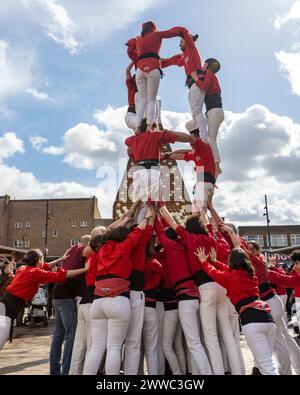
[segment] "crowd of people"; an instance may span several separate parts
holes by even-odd
[[[195,43],[198,37],[181,26],[159,32],[153,22],[145,22],[139,36],[126,42],[131,62],[126,71],[129,104],[125,122],[135,132],[125,140],[129,155],[134,163],[132,207],[108,227],[98,227],[82,238],[80,244],[68,250],[61,259],[45,264],[41,250],[30,250],[23,259],[23,263],[4,290],[0,300],[0,350],[10,336],[13,321],[24,306],[36,293],[40,284],[53,283],[52,302],[55,312],[55,324],[50,353],[50,375],[118,375],[122,371],[126,375],[144,374],[145,366],[148,375],[164,375],[167,367],[173,375],[196,374],[205,375],[246,374],[240,339],[241,331],[253,356],[253,374],[278,375],[300,374],[300,349],[288,330],[284,307],[287,288],[295,288],[296,302],[300,300],[300,251],[294,251],[291,257],[294,264],[292,272],[288,275],[280,270],[275,262],[266,262],[256,241],[246,241],[225,224],[214,206],[215,181],[221,172],[219,152],[216,141],[219,127],[224,118],[220,87],[216,74],[220,68],[220,62],[210,57],[203,65]],[[188,133],[171,132],[163,129],[157,92],[163,68],[172,65],[184,66],[186,72],[192,118],[187,124]],[[195,162],[195,185],[192,209],[183,226],[178,224],[168,209],[168,202],[162,201],[160,161],[167,158]],[[180,37],[181,54],[162,60],[159,55],[162,39]],[[190,144],[190,148],[161,154],[162,146],[176,141]],[[136,71],[135,76],[130,75],[134,67]],[[206,115],[201,111],[206,104]]]

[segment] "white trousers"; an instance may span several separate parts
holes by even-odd
[[[137,114],[136,121],[137,127],[141,126],[142,119],[147,107],[147,125],[152,125],[154,121],[156,108],[156,99],[158,92],[161,76],[160,72],[157,68],[149,72],[145,72],[139,69],[138,69],[136,73],[136,83],[138,91],[139,97],[137,104],[136,110]]]
[[[158,375],[158,316],[156,308],[149,307],[145,306],[144,316],[143,335],[143,340],[144,352],[146,360],[148,373],[150,375]]]
[[[245,375],[246,373],[245,365],[243,356],[241,348],[240,335],[239,315],[238,314],[234,306],[228,298],[227,297],[228,312],[231,325],[233,331],[233,335],[235,339],[236,345],[238,351],[241,369],[242,371],[242,375]]]
[[[179,317],[178,308],[173,310],[169,310],[164,312],[163,328],[162,341],[162,347],[163,353],[168,362],[171,369],[173,375],[182,375],[183,373],[181,370],[179,362],[174,347],[173,349],[173,344],[175,340],[176,331],[179,323]]]
[[[226,348],[228,358],[231,369],[233,375],[242,375],[242,370],[240,362],[240,358],[229,317],[228,306],[226,294],[226,290],[218,284],[214,282],[210,282],[200,286],[199,289],[201,297],[200,310],[200,314],[205,342],[208,352],[213,374],[218,375],[224,375],[224,369],[221,351],[218,339],[217,320],[219,324],[219,329]]]
[[[89,351],[91,347],[91,332],[90,313],[91,303],[79,305],[78,310],[77,324],[75,337],[73,347],[71,362],[70,366],[69,375],[81,375],[83,371],[83,368],[86,355]]]
[[[205,375],[211,375],[212,373],[208,358],[202,345],[200,340],[200,336],[198,323],[199,309],[199,301],[195,299],[196,300],[187,300],[179,301],[178,306],[179,315],[180,321],[185,337],[187,346],[192,356],[194,362],[200,374]]]
[[[136,114],[131,112],[127,112],[125,118],[125,123],[128,128],[134,130],[136,129]]]
[[[247,343],[252,353],[257,366],[260,371],[262,375],[278,375],[278,373],[273,356],[273,349],[275,341],[276,335],[276,327],[274,323],[249,323],[242,327]]]
[[[299,329],[300,327],[300,297],[295,297],[296,313],[296,315],[298,323]]]
[[[125,341],[125,348],[124,371],[124,375],[138,375],[141,351],[141,345],[143,325],[144,319],[145,301],[145,297],[143,291],[135,291],[131,290],[130,293],[131,317],[130,323],[128,329]]]
[[[158,167],[156,168],[146,169],[142,167],[137,167],[133,174],[133,201],[141,200],[143,202],[147,202],[149,198],[153,201],[159,201],[160,197],[161,185],[161,175]]]
[[[291,365],[291,361],[288,348],[286,339],[284,333],[284,325],[285,327],[284,318],[284,310],[282,302],[278,295],[275,295],[271,298],[267,302],[271,308],[271,314],[276,326],[276,337],[274,345],[274,353],[276,358],[278,362],[278,370],[280,375],[292,375]]]
[[[96,375],[101,361],[106,348],[107,350],[105,369],[106,375],[120,375],[121,355],[121,351],[123,343],[125,339],[130,320],[130,302],[128,298],[121,296],[115,297],[107,297],[94,300],[90,309],[92,340],[91,348],[87,355],[84,367],[83,374],[88,375]]]
[[[11,323],[11,319],[5,315],[6,313],[6,308],[4,304],[5,303],[0,302],[0,351],[1,351],[5,344],[9,339],[10,333]]]
[[[286,341],[290,358],[291,363],[297,375],[300,375],[300,349],[294,338],[290,333],[288,329],[287,321],[287,317],[285,312],[285,308],[287,300],[287,295],[278,295],[281,300],[283,304],[284,314],[283,313],[284,322],[283,324],[280,320],[281,326],[281,328]]]
[[[211,148],[215,163],[220,162],[221,162],[220,154],[219,151],[217,143],[217,138],[219,130],[219,128],[221,124],[224,120],[224,112],[222,108],[213,108],[207,112],[208,130],[208,141]]]
[[[174,342],[174,348],[176,355],[177,356],[181,372],[183,372],[183,374],[186,374],[186,368],[187,370],[186,363],[186,359],[184,345],[184,339],[182,327],[180,323],[180,321],[178,321]]]
[[[165,357],[163,351],[163,331],[164,317],[165,311],[163,302],[158,301],[156,304],[157,315],[158,319],[158,374],[160,375],[164,375],[165,373]]]
[[[205,210],[207,209],[208,197],[209,192],[214,192],[214,186],[212,183],[206,182],[197,182],[194,191],[195,192],[194,197],[192,204],[192,211],[193,213],[200,212],[202,208]]]
[[[205,91],[200,90],[197,86],[196,84],[193,84],[191,88],[189,90],[188,99],[190,106],[192,116],[197,125],[198,129],[199,129],[200,137],[203,141],[208,142],[207,120],[206,119],[202,111],[204,101],[205,97]]]

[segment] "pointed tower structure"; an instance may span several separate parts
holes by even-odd
[[[161,162],[162,192],[162,200],[165,201],[166,206],[178,223],[183,224],[187,216],[191,211],[191,201],[176,161],[171,159],[163,159]],[[132,177],[134,161],[129,158],[115,201],[113,207],[113,219],[116,220],[126,212],[133,205],[132,196]],[[162,145],[162,153],[171,152],[172,150],[169,144]],[[163,130],[161,123],[158,129]]]

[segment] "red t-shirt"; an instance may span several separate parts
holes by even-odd
[[[272,285],[276,291],[277,294],[280,295],[286,295],[286,289],[283,287],[277,284],[272,283]],[[269,278],[270,276],[270,271],[275,271],[273,272],[279,273],[283,275],[286,275],[286,271],[285,273],[284,269],[277,267],[272,267],[269,272]]]
[[[249,277],[246,271],[242,270],[232,270],[226,265],[216,261],[215,265],[216,267],[207,262],[201,263],[199,262],[203,270],[216,282],[227,290],[227,295],[231,301],[235,305],[240,301],[246,298],[251,297],[255,297],[259,298],[259,293],[257,277]]]
[[[133,107],[135,107],[135,95],[137,91],[136,82],[135,84],[135,80],[132,76],[130,79],[126,79],[126,84],[128,92],[128,106]]]
[[[21,266],[17,271],[15,276],[13,280],[10,285],[6,288],[6,292],[7,292],[27,302],[31,300],[37,292],[40,284],[53,283],[61,283],[65,281],[66,276],[67,272],[60,268],[59,267],[57,272],[52,272],[44,270],[39,267]]]
[[[90,286],[95,284],[97,273],[97,269],[99,256],[98,251],[97,253],[93,253],[88,259],[89,264],[89,268],[87,272],[85,274],[85,279],[86,287]]]
[[[300,297],[300,274],[295,272],[296,271],[292,271],[290,275],[282,274],[274,271],[270,271],[269,274],[269,280],[273,283],[277,285],[279,285],[286,288],[294,288],[295,292],[295,297]]]
[[[147,257],[145,261],[144,274],[144,286],[142,290],[147,291],[159,288],[160,283],[161,283],[163,276],[163,269],[161,263],[156,259],[152,257]]]
[[[167,67],[172,65],[176,65],[180,67],[184,66],[186,75],[188,76],[193,72],[197,70],[202,70],[202,64],[200,55],[195,43],[189,33],[187,29],[182,29],[183,35],[184,40],[185,38],[186,45],[186,49],[183,54],[175,55],[173,57],[166,59],[162,62],[162,67]]]
[[[152,159],[155,160],[159,160],[161,147],[164,144],[169,143],[173,143],[176,141],[176,137],[174,133],[168,131],[164,131],[160,132],[156,131],[154,132],[149,131],[142,133],[128,137],[125,141],[126,145],[131,148],[132,152],[131,156],[133,157],[134,161],[148,160]]]
[[[153,233],[153,226],[149,225],[147,225],[141,238],[137,245],[134,249],[131,255],[132,270],[136,271],[143,272],[144,270],[146,255],[146,247]]]
[[[160,242],[164,247],[166,255],[166,264],[168,272],[169,277],[172,287],[176,287],[177,283],[185,279],[186,281],[177,286],[180,288],[194,288],[196,285],[192,278],[192,274],[191,270],[189,266],[187,252],[185,247],[182,241],[178,240],[172,240],[167,237],[163,228],[160,220],[156,219],[155,227],[155,231]]]
[[[85,245],[81,244],[78,245],[73,247],[68,250],[67,253],[68,257],[62,262],[61,267],[64,270],[72,270],[79,269],[84,267],[83,256],[83,251],[85,247]]]
[[[193,275],[201,270],[200,262],[195,253],[199,247],[204,247],[206,255],[210,253],[210,249],[213,248],[217,249],[215,241],[209,234],[205,235],[189,233],[186,229],[181,226],[177,226],[176,233],[180,236],[184,243],[187,249],[188,253],[188,259],[191,271]]]
[[[217,93],[221,93],[221,90],[217,76],[212,72],[209,70],[207,70],[204,75],[204,81],[200,80],[196,81],[197,86],[202,90],[206,91],[206,96],[213,95],[211,94]]]
[[[179,27],[175,27],[165,31],[153,31],[148,33],[144,36],[137,36],[136,41],[138,56],[148,53],[154,53],[159,55],[162,41],[162,39],[175,37],[181,35],[183,28]],[[152,57],[143,59],[137,61],[137,67],[142,70],[148,72],[154,69],[160,68],[160,60],[156,58],[150,58]]]
[[[214,177],[215,173],[215,164],[213,156],[210,145],[205,143],[199,138],[197,138],[195,144],[191,145],[194,150],[189,152],[184,155],[184,161],[194,161],[195,165],[194,169],[197,174],[208,173]]]
[[[126,238],[123,242],[118,242],[111,240],[107,241],[99,250],[99,256],[97,270],[97,276],[104,276],[102,275],[112,274],[124,279],[128,279],[130,275],[132,270],[131,257],[131,253],[138,243],[141,237],[142,237],[143,231],[136,227]]]

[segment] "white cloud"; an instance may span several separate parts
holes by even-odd
[[[288,23],[293,22],[300,20],[300,1],[298,0],[292,4],[292,5],[290,9],[286,14],[282,15],[277,15],[277,17],[275,19],[274,24],[275,28],[279,30],[282,26]]]
[[[33,69],[34,51],[26,51],[21,48],[9,45],[9,43],[6,43],[6,49],[5,60],[4,64],[0,65],[0,104],[7,98],[14,95],[22,93],[32,84],[33,78]]]
[[[0,137],[0,163],[1,163],[3,159],[10,157],[17,153],[23,153],[25,152],[24,148],[23,141],[18,138],[15,133],[11,132],[7,132]],[[1,177],[1,182],[3,182],[3,175],[0,171]]]
[[[274,114],[264,106],[255,104],[242,113],[226,112],[225,122],[221,125],[219,144],[222,160],[223,173],[217,181],[218,188],[215,192],[215,201],[217,207],[226,220],[241,224],[259,223],[264,224],[263,210],[265,192],[268,196],[272,224],[295,223],[300,222],[300,200],[299,196],[300,184],[299,176],[300,158],[300,125],[294,122],[291,118]],[[30,173],[22,173],[18,170],[7,166],[4,174],[4,187],[7,186],[7,193],[21,197],[24,189],[24,197],[56,196],[54,197],[83,196],[94,194],[99,197],[100,208],[103,216],[110,216],[115,195],[127,161],[124,139],[133,132],[126,129],[124,122],[126,107],[114,108],[109,106],[104,110],[96,110],[94,116],[99,126],[80,123],[66,131],[63,137],[61,147],[48,146],[45,138],[37,136],[30,141],[43,153],[63,155],[63,161],[73,167],[90,170],[97,170],[96,179],[103,180],[94,187],[88,187],[74,182],[53,183],[41,182]],[[190,118],[190,114],[163,111],[162,117],[166,128],[178,131],[184,131],[184,124]],[[17,143],[5,144],[11,147],[2,157],[7,157],[16,152],[22,152],[22,143],[19,139]],[[184,178],[187,189],[190,193],[195,180],[187,170]],[[30,188],[26,189],[23,182],[28,182]],[[16,135],[13,140],[6,137],[5,141],[16,141]]]
[[[76,37],[77,28],[76,25],[70,17],[66,9],[56,0],[22,0],[24,5],[32,12],[36,15],[37,20],[43,27],[47,36],[48,37],[56,42],[56,43],[61,44],[71,52],[69,53],[74,53],[78,51],[80,45]]]
[[[34,88],[28,88],[27,87],[26,92],[30,94],[35,98],[38,100],[45,101],[53,101],[53,99],[49,97],[47,93],[45,92],[41,92],[37,90]]]
[[[130,23],[136,20],[141,13],[159,4],[159,0],[125,0],[108,0],[104,1],[88,0],[75,2],[70,0],[22,0],[23,4],[34,14],[36,23],[40,24],[49,38],[62,45],[71,53],[75,53],[79,51],[82,46],[95,44],[103,41],[113,32],[124,29]]]
[[[281,70],[286,78],[288,79],[291,85],[292,90],[293,94],[300,96],[300,50],[293,52],[280,51],[275,54]]]
[[[37,136],[32,136],[30,139],[30,141],[34,149],[38,150],[36,151],[41,151],[41,150],[48,142],[47,138],[46,138],[36,135]]]

